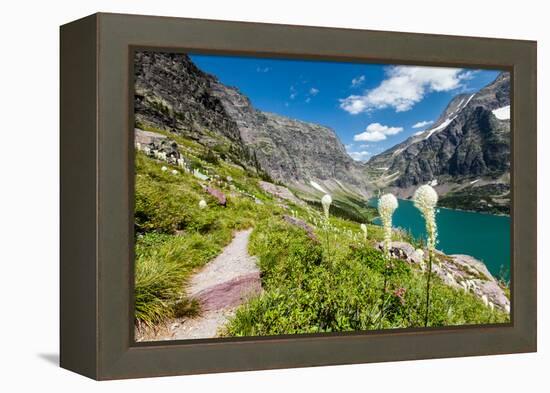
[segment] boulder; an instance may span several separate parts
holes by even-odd
[[[310,239],[316,242],[318,241],[318,240],[314,232],[314,231],[313,227],[308,224],[304,221],[298,218],[287,215],[284,215],[283,218],[285,221],[292,225],[300,228],[306,231],[307,234]]]
[[[212,187],[209,186],[205,188],[206,192],[212,196],[217,199],[218,203],[223,206],[226,206],[227,200],[225,194],[221,191]]]
[[[498,309],[509,312],[510,308],[510,303],[499,283],[491,274],[484,263],[471,256],[461,254],[447,255],[437,250],[435,252],[435,261],[432,266],[432,273],[440,278],[445,284],[454,288],[470,291],[481,299],[485,295]],[[410,244],[406,242],[392,242],[390,249],[390,254],[392,258],[403,260],[413,265],[417,265],[423,269],[425,264],[422,255]],[[378,249],[383,250],[383,245],[381,242],[376,245]],[[427,250],[423,250],[424,254],[427,258]]]
[[[264,181],[260,181],[259,184],[262,189],[266,192],[274,196],[280,200],[286,200],[294,203],[298,205],[304,205],[304,202],[296,197],[287,187],[277,185]]]
[[[157,151],[165,153],[167,161],[177,165],[177,160],[182,157],[179,152],[177,143],[164,135],[154,132],[146,131],[136,128],[135,131],[135,142],[139,144],[144,147],[148,147],[150,151]]]

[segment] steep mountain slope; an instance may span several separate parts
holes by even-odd
[[[363,174],[364,166],[348,156],[343,145],[333,130],[317,124],[309,123],[257,110],[251,104],[247,97],[241,94],[237,89],[215,82],[212,86],[212,94],[221,101],[228,114],[236,123],[245,144],[253,149],[262,167],[275,179],[306,192],[318,193],[322,192],[361,193],[366,190],[366,182]]]
[[[498,212],[507,212],[509,208],[510,132],[509,110],[510,100],[510,73],[501,73],[494,82],[472,95],[459,95],[453,98],[441,116],[432,127],[416,134],[402,143],[373,158],[367,163],[368,173],[376,179],[375,183],[378,188],[390,188],[404,198],[410,196],[418,185],[428,183],[436,186],[440,194],[448,197],[447,201],[443,198],[442,203],[452,207]]]
[[[135,62],[135,100],[136,126],[140,128],[158,128],[183,135],[210,146],[215,150],[229,151],[265,171],[270,177],[310,196],[317,196],[325,192],[337,194],[357,196],[365,194],[367,189],[364,173],[364,166],[347,155],[344,147],[332,129],[260,111],[253,107],[248,98],[236,89],[224,85],[214,77],[203,72],[195,66],[187,55],[150,52],[137,52]],[[226,145],[223,149],[218,148],[220,135]]]

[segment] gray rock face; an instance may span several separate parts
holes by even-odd
[[[141,150],[143,148],[145,153],[151,156],[155,156],[155,152],[164,154],[163,159],[168,162],[176,164],[177,160],[181,158],[177,143],[164,135],[153,132],[145,131],[136,128],[134,131],[135,133],[135,141],[136,145],[139,144]]]
[[[413,136],[402,143],[369,160],[367,167],[375,173],[382,171],[395,176],[388,178],[387,185],[403,189],[437,180],[439,184],[448,183],[458,184],[481,178],[492,179],[496,182],[501,182],[501,178],[510,172],[510,120],[499,120],[491,111],[510,105],[510,73],[501,73],[495,81],[473,95],[459,95],[454,98],[435,124],[425,131]]]
[[[305,186],[316,192],[310,182],[322,184],[327,191],[339,187],[362,195],[367,188],[362,164],[353,161],[332,129],[260,111],[253,107],[248,98],[236,89],[224,85],[214,77],[199,70],[186,55],[149,52],[137,52],[135,62],[135,110],[137,122],[181,134],[207,144],[213,133],[225,137],[230,143],[230,150],[252,166],[261,167],[271,178],[289,184]]]
[[[264,181],[260,181],[259,184],[262,189],[278,198],[280,200],[285,200],[290,201],[298,205],[304,205],[305,203],[294,195],[288,188],[283,186],[277,185]]]
[[[252,106],[249,100],[236,89],[228,87],[218,82],[213,84],[213,95],[219,98],[228,114],[236,123],[245,144],[252,148],[262,168],[266,170],[273,179],[289,184],[307,184],[311,181],[324,184],[329,192],[332,187],[324,182],[337,180],[355,192],[361,193],[366,190],[366,181],[363,173],[364,165],[354,161],[346,152],[344,147],[332,129],[316,124],[296,120],[270,113],[259,111]]]
[[[285,216],[284,214],[283,219],[290,224],[293,225],[302,229],[306,232],[308,237],[312,240],[316,242],[318,242],[317,236],[315,234],[313,227],[312,227],[304,221],[298,218],[286,215]]]
[[[458,289],[468,291],[481,298],[486,297],[488,302],[490,302],[496,307],[504,311],[509,312],[510,308],[510,301],[505,295],[497,280],[492,276],[484,263],[468,255],[446,255],[436,250],[436,257],[437,262],[432,265],[432,272],[440,278],[445,284]],[[394,258],[403,260],[413,265],[423,267],[423,255],[410,244],[405,242],[392,242],[390,249],[390,255]],[[381,242],[377,247],[381,250],[384,248]],[[427,255],[427,251],[423,251],[424,255]]]
[[[136,52],[134,64],[135,86],[134,109],[137,121],[165,130],[179,133],[191,138],[196,139],[207,137],[210,130],[221,134],[234,141],[240,142],[240,135],[235,123],[229,118],[220,101],[210,93],[214,78],[198,69],[186,55],[154,52]]]

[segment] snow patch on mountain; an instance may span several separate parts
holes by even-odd
[[[510,105],[509,105],[493,110],[492,112],[498,120],[509,120],[510,118]]]
[[[427,133],[427,135],[423,138],[426,139],[427,139],[431,137],[434,133],[442,130],[446,128],[456,117],[455,115],[454,117],[450,118],[448,118],[442,123],[438,126],[426,131]]]
[[[311,186],[318,190],[319,191],[324,192],[322,193],[327,193],[327,191],[322,188],[319,184],[314,181],[310,181]]]

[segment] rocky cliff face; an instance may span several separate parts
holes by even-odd
[[[273,178],[287,184],[306,190],[318,192],[322,189],[329,191],[351,191],[360,193],[366,189],[366,182],[362,173],[363,165],[356,162],[347,155],[344,147],[332,129],[312,123],[303,122],[274,114],[260,111],[253,107],[247,97],[235,89],[217,82],[212,85],[212,94],[221,101],[228,114],[236,123],[245,144],[253,149],[260,164]]]
[[[220,101],[210,93],[214,78],[198,69],[187,56],[179,54],[148,52],[137,52],[135,58],[135,92],[134,109],[136,121],[154,127],[182,134],[193,139],[207,138],[210,131],[214,131],[236,142],[240,142],[240,135],[235,123],[231,119],[225,111]]]
[[[432,267],[432,273],[439,278],[447,285],[451,287],[469,292],[478,297],[492,307],[496,307],[508,313],[510,312],[510,302],[504,291],[504,285],[491,275],[484,263],[470,256],[458,254],[454,255],[446,255],[439,251],[435,251],[435,257],[438,263],[434,263]],[[425,268],[425,263],[422,256],[411,244],[404,242],[392,242],[389,252],[392,257],[403,260],[412,265],[416,265],[421,267],[424,272]],[[380,250],[384,249],[381,243],[377,245]],[[423,251],[427,254],[427,249]]]
[[[225,137],[255,161],[274,179],[302,190],[307,193],[336,192],[362,194],[366,191],[366,183],[362,164],[357,163],[347,155],[344,147],[332,129],[260,111],[253,106],[247,97],[234,88],[226,86],[213,77],[199,70],[186,55],[149,52],[137,52],[135,62],[135,110],[137,123],[181,134],[205,143],[215,134]]]
[[[509,187],[510,151],[510,122],[505,110],[510,106],[510,73],[501,73],[495,81],[474,95],[457,95],[450,103],[438,120],[432,127],[413,136],[402,143],[371,159],[367,164],[370,172],[378,177],[379,186],[392,186],[403,196],[410,196],[414,188],[421,184],[430,183],[437,186],[440,194],[452,194],[466,189],[489,186],[487,193],[481,192],[478,199],[471,202],[489,205],[500,204],[505,208],[509,203],[507,192]],[[498,195],[494,193],[497,184]]]

